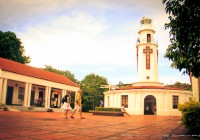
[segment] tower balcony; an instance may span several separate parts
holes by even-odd
[[[149,39],[145,38],[138,38],[136,44],[137,45],[141,44],[145,44],[150,43],[158,45],[158,41],[157,40],[153,38]]]

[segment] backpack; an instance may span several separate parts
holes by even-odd
[[[64,102],[67,102],[67,98],[69,97],[69,103],[71,101],[71,97],[69,95],[65,95],[62,99],[61,101],[64,105]]]
[[[63,105],[65,101],[66,103],[66,94],[62,99],[61,103],[62,101]]]

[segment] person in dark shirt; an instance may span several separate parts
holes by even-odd
[[[64,102],[61,108],[64,109],[65,112],[64,113],[66,119],[68,119],[68,115],[67,117],[69,111],[71,110],[70,101],[71,103],[71,97],[69,93],[68,93],[63,97],[62,102]]]

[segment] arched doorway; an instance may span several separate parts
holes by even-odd
[[[147,95],[144,99],[144,115],[151,115],[155,114],[153,113],[153,109],[156,104],[156,98],[152,95]]]

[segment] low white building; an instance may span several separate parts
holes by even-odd
[[[184,103],[185,101],[189,101],[190,97],[192,97],[192,92],[180,89],[168,87],[164,86],[164,84],[159,82],[158,75],[158,44],[154,37],[155,31],[152,25],[152,20],[148,18],[142,18],[140,22],[141,26],[138,33],[139,35],[138,40],[136,45],[137,67],[138,75],[137,73],[138,78],[138,82],[131,84],[133,85],[106,92],[104,92],[104,97],[105,107],[115,107],[120,108],[124,104],[126,109],[130,114],[137,115],[149,115],[153,114],[153,109],[155,105],[157,109],[157,115],[170,116],[180,116],[181,112],[178,109],[178,104]]]
[[[75,92],[79,90],[79,85],[78,85],[69,79],[62,75],[47,71],[37,68],[26,65],[16,62],[2,58],[0,58],[0,103],[8,105],[16,105],[28,107],[34,105],[47,108],[51,107],[54,108],[60,107],[61,103],[61,99],[66,93],[67,92]]]

